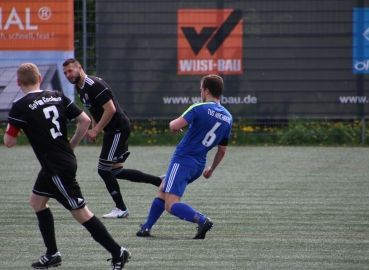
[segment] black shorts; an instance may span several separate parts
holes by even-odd
[[[80,187],[76,179],[76,174],[77,166],[72,166],[74,167],[66,168],[60,173],[56,175],[50,176],[45,175],[41,170],[39,173],[33,188],[33,193],[42,196],[50,197],[55,199],[67,209],[71,211],[71,210],[80,209],[85,207],[85,201],[82,195]]]
[[[124,131],[119,131],[119,130],[115,133],[105,133],[103,139],[103,143],[99,159],[99,161],[106,164],[110,164],[121,163],[125,161],[129,154],[128,149],[128,139],[130,135],[130,130]]]

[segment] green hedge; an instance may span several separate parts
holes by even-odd
[[[261,125],[248,123],[246,119],[233,124],[231,145],[278,145],[311,146],[352,146],[369,145],[369,126],[367,123],[364,128],[365,134],[365,139],[362,144],[362,125],[361,121],[355,120],[336,121],[308,120],[291,120],[287,123],[283,124],[263,124]]]
[[[369,124],[365,124],[365,140],[362,144],[362,123],[358,120],[332,121],[312,120],[292,120],[279,123],[271,122],[258,122],[253,120],[239,119],[234,121],[229,145],[239,146],[243,145],[268,146],[278,145],[295,146],[369,146]],[[130,145],[150,146],[151,145],[176,145],[182,138],[186,130],[182,133],[176,136],[172,135],[168,128],[170,120],[154,120],[132,120],[132,130],[129,142]],[[0,142],[3,143],[3,135],[7,124],[4,122],[0,124]],[[28,144],[28,140],[22,132],[18,138],[18,144]],[[75,130],[75,122],[69,125],[69,139]],[[95,144],[101,144],[102,138],[102,134],[100,134]],[[82,144],[90,145],[89,142],[83,141]]]

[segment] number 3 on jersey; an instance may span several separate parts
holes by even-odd
[[[205,136],[202,142],[202,144],[206,147],[207,147],[211,146],[214,141],[215,140],[217,136],[216,136],[215,132],[221,124],[220,122],[217,122],[212,128]]]
[[[51,128],[50,131],[53,138],[55,139],[59,136],[62,136],[62,134],[60,131],[60,125],[58,121],[56,120],[59,118],[59,114],[57,108],[53,105],[54,106],[50,106],[43,109],[44,114],[46,119],[50,119],[51,117],[50,111],[51,112],[53,113],[52,122],[56,127],[56,131],[55,132],[55,128]]]

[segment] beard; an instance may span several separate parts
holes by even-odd
[[[81,76],[79,72],[73,80],[71,80],[69,81],[73,84],[77,84],[81,79]]]

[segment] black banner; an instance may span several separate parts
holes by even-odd
[[[354,74],[352,69],[353,45],[353,14],[357,1],[338,0],[296,1],[271,0],[235,1],[128,1],[98,0],[96,13],[97,23],[97,75],[107,81],[117,95],[121,105],[128,113],[131,118],[176,118],[192,104],[200,101],[200,80],[205,74],[218,73],[224,78],[225,88],[221,102],[235,117],[248,118],[342,118],[369,117],[369,86],[368,75]],[[363,4],[369,8],[369,0],[365,0]]]

